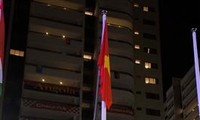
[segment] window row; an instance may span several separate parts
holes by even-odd
[[[142,9],[144,12],[155,12],[155,8],[147,6],[143,6]],[[135,8],[141,8],[139,4],[138,3],[134,3],[133,6]]]
[[[142,36],[143,34],[143,38],[152,40],[156,40],[157,38],[155,34],[149,33],[143,33]],[[136,35],[140,35],[140,32],[138,31],[134,31],[135,36]]]
[[[157,49],[154,48],[144,47],[144,52],[150,54],[157,54]],[[141,46],[137,44],[134,46],[134,48],[139,50],[140,48],[141,50]]]
[[[147,116],[148,115],[155,116],[160,116],[160,110],[158,110],[147,108],[146,111]],[[135,108],[139,111],[141,111],[143,109],[140,107]]]
[[[12,49],[10,49],[10,55],[19,56],[20,57],[24,57],[24,51]]]
[[[158,69],[158,64],[156,63],[144,62],[144,68],[147,69]],[[136,59],[135,62],[135,64],[141,64],[141,61],[138,59]]]

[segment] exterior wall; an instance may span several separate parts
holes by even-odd
[[[183,120],[182,109],[182,105],[181,92],[180,79],[178,78],[173,78],[172,81],[172,85],[168,90],[166,93],[165,109],[165,120]]]
[[[107,16],[111,69],[113,104],[111,108],[108,112],[108,119],[121,120],[148,120],[152,119],[157,120],[162,120],[164,115],[163,112],[163,105],[161,65],[158,12],[158,5],[157,1],[153,2],[128,0],[103,0],[99,1],[89,0],[78,0],[68,1],[58,0],[54,1],[50,0],[28,0],[27,6],[23,6],[19,0],[16,0],[14,11],[21,8],[20,12],[27,9],[27,13],[21,14],[22,18],[26,18],[24,24],[22,32],[22,36],[18,36],[18,32],[19,26],[10,30],[15,29],[12,34],[16,35],[11,42],[10,52],[8,64],[9,73],[15,62],[20,66],[17,75],[13,74],[13,81],[7,85],[11,85],[15,78],[19,79],[19,83],[15,83],[18,91],[16,99],[19,103],[15,103],[17,107],[15,115],[12,119],[46,120],[56,119],[79,120],[91,120],[93,116],[97,73],[96,63],[101,35],[101,14],[98,12],[104,9],[108,11]],[[152,77],[156,80],[155,84],[150,84],[150,80],[145,82],[145,77]],[[145,62],[151,63],[151,69],[146,69]],[[139,65],[134,62],[138,59],[141,61]],[[15,38],[22,42],[16,44]],[[136,49],[135,45],[139,45],[140,49]],[[13,15],[14,16],[20,15],[14,12]],[[18,21],[17,17],[12,21]],[[140,7],[135,7],[136,3]],[[147,11],[142,7],[147,7]],[[8,107],[6,103],[4,108]],[[100,107],[98,103],[98,112]],[[135,32],[139,32],[138,36]]]
[[[134,47],[136,46],[134,45],[139,45],[141,49],[135,48],[133,52],[134,53],[133,60],[136,62],[136,60],[140,60],[140,61],[139,65],[137,62],[134,66],[135,83],[134,92],[136,93],[135,98],[135,118],[136,120],[140,120],[142,119],[147,120],[151,119],[158,120],[164,119],[164,110],[163,103],[162,80],[162,72],[160,50],[159,24],[159,20],[158,18],[159,14],[158,7],[158,1],[140,1],[132,0],[133,6],[133,39]],[[146,95],[147,93],[151,93],[155,94],[159,96],[159,99],[149,99]],[[154,78],[156,79],[156,83],[150,84],[152,83],[145,82],[145,77],[149,77]],[[151,68],[145,68],[145,62],[156,64],[156,67],[151,66]]]
[[[199,119],[198,115],[199,113],[197,103],[197,94],[196,87],[195,76],[194,67],[192,67],[186,74],[182,80],[181,82],[182,94],[182,98],[183,114],[184,120],[192,120],[197,119],[195,120]]]
[[[195,76],[194,67],[192,67],[185,75],[180,81],[180,83],[176,82],[174,82],[172,86],[167,92],[167,99],[165,103],[165,114],[166,112],[165,119],[168,120],[198,120],[199,118],[199,114],[197,102],[197,94],[196,87]],[[176,86],[180,86],[180,89],[177,88],[179,87],[175,87],[175,85],[176,83]],[[181,98],[179,97],[177,96],[181,96]]]

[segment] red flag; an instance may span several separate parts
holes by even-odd
[[[100,92],[102,101],[104,101],[106,105],[106,108],[109,109],[110,109],[112,102],[112,95],[111,88],[110,71],[110,64],[109,55],[108,40],[108,36],[107,25],[106,21],[106,20],[102,22],[104,22],[104,26],[102,31],[103,35],[102,33],[102,38],[100,52],[98,60],[98,65],[100,73]]]
[[[4,51],[4,21],[3,6],[3,0],[0,0],[0,97],[2,93],[2,89],[3,75],[3,65]]]

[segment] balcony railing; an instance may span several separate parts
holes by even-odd
[[[57,111],[68,113],[79,114],[79,112],[80,106],[76,105],[69,104],[63,103],[54,102],[50,101],[40,100],[29,98],[22,98],[22,103],[24,107],[35,108],[48,110]]]
[[[52,93],[65,95],[69,95],[78,97],[79,95],[79,88],[69,87],[67,86],[57,85],[46,83],[44,83],[32,81],[25,80],[24,83],[24,88],[27,89],[38,91]]]

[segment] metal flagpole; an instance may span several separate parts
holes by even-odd
[[[97,112],[98,96],[99,82],[99,70],[98,68],[97,80],[96,87],[95,100],[94,107],[94,111],[93,120],[96,120]]]
[[[195,65],[194,64],[195,69],[196,83],[197,95],[198,105],[198,109],[199,113],[198,113],[200,116],[199,112],[200,114],[200,78],[199,67],[198,52],[197,47],[196,32],[197,28],[193,28],[191,29],[192,33],[193,43],[194,59]]]
[[[98,69],[97,80],[96,87],[96,91],[95,95],[96,93],[95,97],[94,110],[93,120],[96,120],[97,114],[98,99],[99,83],[99,67]],[[104,31],[105,26],[105,22],[104,21],[106,20],[106,16],[107,12],[106,10],[102,10],[103,17],[102,15],[103,19],[102,17],[102,29],[101,42],[102,43]]]

